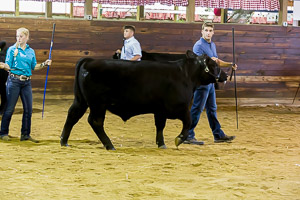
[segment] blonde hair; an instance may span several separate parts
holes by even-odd
[[[22,33],[27,37],[29,38],[29,30],[23,27],[22,27],[16,30],[18,31],[15,32],[19,33]],[[14,52],[14,56],[16,57],[18,53],[18,49],[19,45],[20,45],[18,41],[14,44],[16,45],[16,50]]]

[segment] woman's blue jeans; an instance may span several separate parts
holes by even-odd
[[[25,135],[29,136],[31,131],[31,127],[32,105],[32,93],[31,80],[28,80],[22,81],[17,78],[9,76],[7,80],[6,91],[7,98],[7,102],[5,110],[2,117],[1,128],[0,135],[8,135],[9,133],[9,127],[11,119],[13,113],[19,97],[20,95],[23,106],[23,115],[22,122],[21,135]]]
[[[191,108],[191,116],[192,122],[188,138],[194,138],[195,134],[194,130],[197,125],[200,118],[201,113],[202,113],[205,107],[207,115],[207,116],[209,123],[211,129],[215,139],[221,138],[225,136],[224,132],[221,130],[221,126],[217,118],[217,115],[216,110],[217,112],[216,95],[214,85],[214,83],[211,83],[211,84],[198,87],[194,93],[194,97],[193,104]]]

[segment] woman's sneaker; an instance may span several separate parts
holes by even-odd
[[[35,143],[39,143],[39,141],[34,139],[30,136],[26,135],[21,135],[20,141],[26,141],[27,140]]]
[[[10,141],[10,137],[7,135],[1,135],[0,138],[1,140],[6,141]]]

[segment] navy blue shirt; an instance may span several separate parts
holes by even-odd
[[[214,42],[208,43],[205,39],[201,37],[200,40],[199,40],[194,44],[193,48],[193,52],[199,56],[203,54],[207,54],[210,57],[214,57],[218,58],[216,50],[216,46]]]

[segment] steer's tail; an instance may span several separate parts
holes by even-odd
[[[74,85],[74,95],[76,100],[81,103],[85,102],[86,103],[84,96],[81,90],[80,84],[81,76],[80,70],[85,63],[93,59],[89,58],[81,58],[76,64],[75,76]]]

